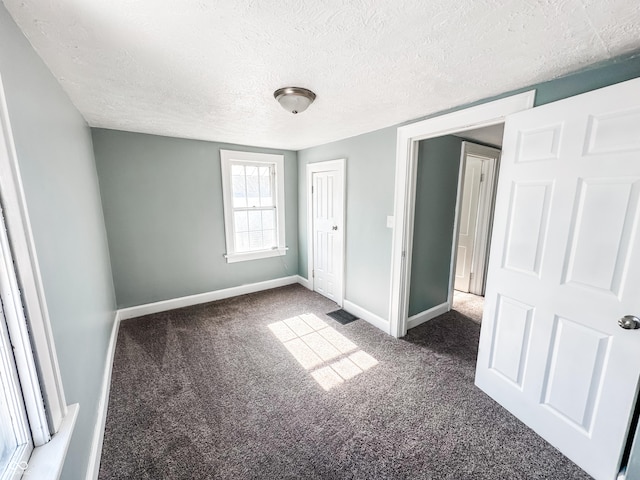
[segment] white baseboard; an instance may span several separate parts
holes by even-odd
[[[390,328],[389,322],[383,318],[345,299],[343,307],[346,311],[364,320],[388,334],[389,334]]]
[[[297,282],[301,285],[310,290],[311,288],[311,284],[309,280],[299,275],[297,275]]]
[[[115,315],[108,347],[105,365],[102,382],[101,393],[97,413],[97,418],[94,430],[88,467],[87,469],[86,480],[95,480],[98,478],[103,441],[107,414],[112,370],[115,352],[116,343],[120,324],[120,316],[118,310]]]
[[[124,308],[119,310],[120,320],[124,320],[141,316],[175,309],[219,300],[246,294],[293,284],[300,282],[297,275],[285,277],[229,288],[162,301],[132,307]]]
[[[413,328],[434,318],[447,312],[450,310],[449,303],[445,302],[420,313],[412,316],[408,318],[407,325],[407,329]]]

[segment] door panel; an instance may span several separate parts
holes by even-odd
[[[589,434],[591,424],[593,419],[595,404],[602,387],[602,373],[606,363],[605,355],[610,343],[609,335],[585,326],[578,322],[557,316],[554,320],[552,332],[552,344],[549,354],[548,369],[545,375],[542,398],[544,404],[556,412],[563,420],[580,428],[585,434]]]
[[[491,347],[490,359],[490,368],[501,374],[515,386],[521,389],[524,366],[527,353],[528,341],[530,334],[534,307],[501,295],[498,301],[496,323],[497,323]]]
[[[511,210],[509,218],[509,227],[505,241],[505,249],[503,267],[512,270],[538,276],[540,271],[540,264],[545,242],[552,186],[552,182],[514,182],[511,197]]]
[[[636,230],[639,179],[633,178],[608,179],[582,179],[578,188],[578,201],[576,211],[571,222],[572,227],[570,247],[567,253],[568,261],[568,270],[564,278],[565,282],[604,291],[617,296],[621,293],[623,274],[628,266],[628,258],[631,234]]]
[[[507,117],[498,189],[485,304],[476,375],[476,384],[598,480],[616,478],[636,397],[640,372],[640,330],[623,330],[616,321],[625,314],[640,315],[640,240],[638,236],[640,175],[640,80],[636,79]]]

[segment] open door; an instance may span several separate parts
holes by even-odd
[[[508,116],[506,123],[490,257],[485,306],[476,375],[476,384],[597,480],[614,479],[618,473],[638,389],[640,374],[640,329],[640,298],[640,238],[638,233],[640,186],[640,78]]]

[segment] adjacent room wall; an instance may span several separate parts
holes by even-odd
[[[297,191],[298,169],[296,153],[234,145],[93,128],[93,140],[111,256],[113,276],[118,308],[134,306],[294,275],[298,274],[298,246]],[[220,158],[219,149],[285,154],[286,242],[289,250],[285,256],[227,264],[223,256],[226,251],[225,242]]]
[[[420,141],[419,146],[417,169],[417,186],[409,306],[409,316],[413,316],[443,303],[447,302],[454,226],[461,150],[463,139],[451,135]]]
[[[10,119],[30,217],[67,403],[80,403],[79,415],[61,478],[72,480],[84,478],[89,457],[109,339],[114,319],[115,303],[108,250],[90,133],[86,123],[11,18],[4,6],[0,4],[0,71],[4,84]]]
[[[388,318],[388,300],[390,285],[391,246],[392,230],[386,227],[386,217],[393,214],[394,177],[395,173],[395,143],[396,131],[394,127],[309,149],[298,152],[299,166],[298,180],[300,253],[299,261],[300,275],[307,278],[307,240],[306,236],[307,206],[306,164],[342,158],[346,158],[346,194],[345,299],[383,318]]]

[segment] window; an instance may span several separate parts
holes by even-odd
[[[0,312],[0,478],[5,479],[19,478],[27,468],[34,447],[45,444],[51,438],[47,422],[44,403],[40,390],[39,380],[28,334],[16,273],[13,268],[14,262],[4,221],[0,217],[0,298],[2,306]]]
[[[284,206],[284,155],[221,150],[221,163],[226,244],[227,252],[225,256],[228,263],[271,257],[286,254]]]
[[[11,131],[2,81],[0,76],[0,303],[0,479],[35,478],[46,480],[59,476],[78,412],[78,405],[67,406],[58,367],[44,294],[14,145]]]
[[[33,449],[33,444],[28,425],[28,421],[23,401],[22,394],[14,360],[10,352],[12,351],[7,329],[6,319],[3,311],[0,315],[0,385],[1,389],[0,394],[0,477],[12,478],[27,468],[27,461]]]

